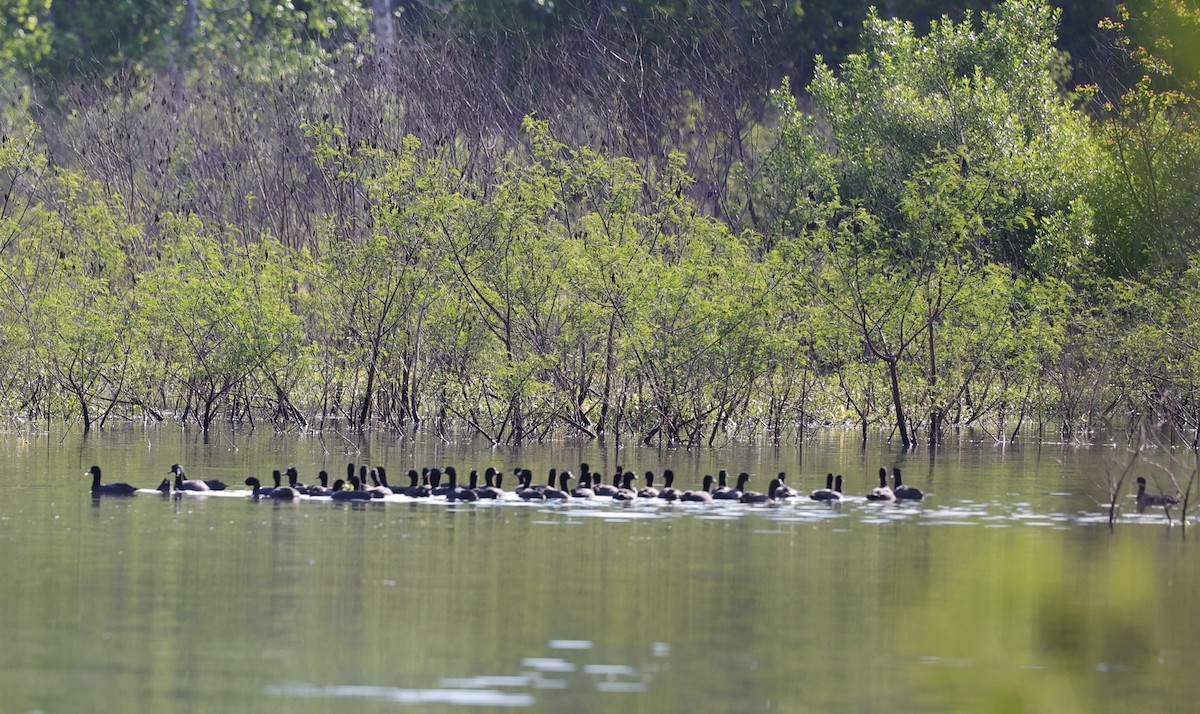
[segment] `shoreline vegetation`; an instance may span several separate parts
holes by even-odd
[[[1171,430],[1193,446],[1200,435],[1200,140],[1197,71],[1170,52],[1200,26],[1200,13],[1162,0],[1121,8],[1095,32],[1106,48],[1087,58],[1088,85],[1066,79],[1084,63],[1058,47],[1061,12],[1034,0],[1013,0],[919,26],[866,11],[861,34],[830,55],[786,66],[750,52],[765,15],[721,23],[719,16],[589,25],[573,14],[550,42],[538,34],[442,28],[427,17],[419,27],[343,2],[324,32],[278,19],[260,43],[219,34],[221,3],[186,0],[176,34],[125,62],[96,62],[87,76],[65,69],[45,22],[19,34],[0,12],[0,414],[15,420],[64,420],[89,432],[122,421],[175,419],[207,430],[219,422],[301,428],[331,418],[357,429],[472,433],[500,445],[583,437],[679,446],[716,446],[740,439],[796,440],[813,427],[838,426],[903,445],[936,444],[967,427],[1001,441],[1048,438],[1088,441],[1096,431],[1137,422]],[[727,28],[687,51],[678,43],[696,23]]]

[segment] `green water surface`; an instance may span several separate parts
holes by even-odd
[[[1162,512],[1137,514],[1127,507],[1113,530],[1105,520],[1103,473],[1124,457],[1107,448],[966,446],[903,456],[883,445],[862,450],[852,436],[834,431],[802,449],[729,448],[698,453],[590,444],[498,450],[466,441],[408,443],[391,436],[352,437],[222,433],[206,439],[177,428],[129,429],[95,436],[15,430],[0,437],[0,712],[348,712],[524,710],[584,712],[1191,712],[1200,707],[1200,587],[1191,532],[1168,526]],[[804,492],[821,485],[825,471],[846,473],[848,501],[834,508],[807,500],[774,508],[646,503],[502,504],[255,502],[243,494],[162,498],[157,493],[93,500],[83,471],[102,463],[106,478],[152,489],[178,461],[194,476],[235,482],[295,464],[306,481],[322,468],[341,476],[348,461],[386,464],[393,478],[414,466],[454,464],[461,472],[483,467],[575,468],[582,458],[607,474],[619,463],[639,471],[672,467],[685,488],[720,468],[753,473],[759,489],[780,469]],[[931,492],[921,504],[875,504],[864,501],[879,465],[903,464],[908,482]]]

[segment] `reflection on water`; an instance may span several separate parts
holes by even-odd
[[[269,695],[286,697],[371,699],[404,704],[424,704],[439,703],[459,706],[530,707],[537,703],[539,690],[564,690],[635,693],[645,692],[661,668],[659,660],[670,655],[670,646],[666,643],[654,643],[650,648],[648,660],[636,666],[598,662],[583,661],[583,657],[596,659],[595,643],[585,640],[551,640],[546,647],[550,650],[566,650],[576,655],[571,659],[560,656],[533,656],[522,658],[519,667],[522,674],[506,675],[496,674],[441,678],[437,689],[412,689],[384,686],[344,685],[322,685],[299,683],[266,686],[265,691]]]
[[[130,432],[81,441],[58,433],[0,440],[0,593],[7,610],[0,622],[2,711],[308,712],[519,707],[547,711],[1129,711],[1191,711],[1200,690],[1190,672],[1200,655],[1200,585],[1188,536],[1158,511],[1137,512],[1128,498],[1115,529],[1108,528],[1103,449],[961,450],[930,456],[863,450],[835,434],[804,449],[727,449],[703,453],[562,446],[502,452],[470,444],[360,442],[313,437],[224,434],[205,442],[181,431]],[[104,464],[106,477],[151,489],[174,462],[186,463],[190,476],[236,483],[294,463],[304,476],[323,469],[340,474],[346,461],[384,463],[398,471],[429,464],[527,466],[537,473],[584,460],[609,473],[618,461],[636,469],[674,468],[679,486],[696,487],[702,475],[732,465],[764,476],[787,470],[796,489],[816,488],[829,470],[846,474],[848,499],[833,506],[804,499],[777,505],[585,502],[464,504],[396,497],[369,503],[251,501],[246,491],[91,499],[82,472],[93,463]],[[931,494],[921,503],[866,502],[879,466],[903,461],[908,482]]]

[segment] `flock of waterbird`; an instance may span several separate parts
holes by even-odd
[[[472,502],[482,500],[559,501],[602,499],[624,502],[649,499],[689,503],[736,502],[746,504],[780,504],[804,497],[786,483],[785,471],[770,481],[766,493],[747,489],[751,474],[740,472],[733,486],[728,485],[728,471],[720,470],[717,477],[705,475],[698,490],[682,490],[674,487],[675,475],[669,468],[662,472],[662,488],[656,488],[654,471],[644,471],[641,476],[618,465],[610,482],[582,462],[577,486],[571,487],[576,478],[569,470],[550,469],[545,483],[534,484],[532,470],[521,468],[512,470],[519,485],[512,491],[503,490],[503,473],[490,466],[483,471],[481,484],[478,470],[470,471],[467,485],[459,484],[455,467],[415,469],[407,471],[408,486],[390,485],[384,466],[371,467],[349,463],[346,478],[330,483],[326,470],[318,473],[319,484],[304,485],[295,467],[272,471],[273,486],[265,486],[255,477],[246,478],[247,495],[256,500],[295,501],[306,497],[339,501],[369,501],[394,497],[401,499],[441,499],[454,502]],[[921,501],[925,494],[919,489],[903,483],[901,469],[892,467],[892,486],[888,486],[888,470],[879,468],[879,485],[865,495],[865,500],[877,502]],[[163,495],[227,491],[227,485],[219,480],[188,479],[182,466],[176,463],[155,490]],[[126,483],[103,483],[100,466],[92,466],[87,473],[92,477],[92,496],[130,496],[144,490]],[[806,497],[814,501],[837,502],[844,500],[842,474],[828,473],[824,487],[813,490]],[[1169,507],[1180,503],[1176,496],[1146,492],[1146,478],[1137,477],[1137,507]],[[640,478],[646,484],[639,489],[633,486]]]
[[[511,472],[518,483],[513,491],[504,490],[504,473],[490,466],[481,474],[471,469],[466,484],[460,484],[457,470],[451,466],[407,471],[408,485],[391,485],[385,467],[348,464],[345,478],[329,483],[329,473],[322,471],[317,475],[318,484],[301,484],[295,467],[272,471],[273,485],[264,486],[256,476],[245,479],[247,495],[257,500],[291,501],[306,498],[324,498],[341,501],[368,501],[393,497],[405,499],[439,499],[458,502],[486,500],[557,501],[600,499],[627,502],[648,498],[668,502],[709,503],[719,501],[758,504],[780,503],[803,497],[786,483],[786,472],[781,472],[769,482],[767,492],[749,491],[750,473],[739,473],[731,487],[727,470],[718,471],[718,476],[704,475],[700,489],[676,489],[674,471],[667,469],[661,472],[661,488],[655,486],[656,476],[652,470],[637,474],[618,465],[609,481],[582,462],[578,481],[572,471],[551,469],[544,483],[534,483],[533,471],[519,467]],[[189,479],[182,466],[176,463],[155,490],[164,495],[198,494],[229,490],[226,484],[218,480]],[[889,486],[887,469],[879,469],[879,485],[864,496],[869,501],[920,501],[925,495],[918,489],[903,483],[900,468],[892,467],[893,486]],[[92,496],[130,496],[144,490],[126,483],[103,483],[100,466],[92,466],[86,474],[92,476]],[[843,475],[828,473],[824,487],[811,491],[806,498],[816,501],[833,502],[843,501]],[[645,485],[636,489],[634,482],[641,480]]]

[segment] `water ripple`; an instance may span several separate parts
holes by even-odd
[[[466,706],[512,707],[530,707],[536,702],[532,695],[521,693],[509,693],[487,689],[413,689],[379,686],[353,685],[328,685],[324,686],[302,683],[266,687],[266,693],[271,695],[310,698],[365,699],[405,704],[429,704],[433,703]]]

